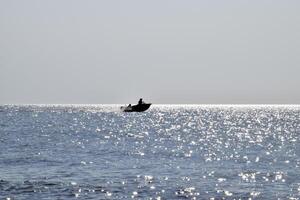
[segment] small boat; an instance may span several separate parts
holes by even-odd
[[[141,112],[145,111],[150,108],[151,104],[152,103],[141,103],[143,104],[139,104],[131,106],[132,105],[126,106],[122,106],[121,109],[123,112]]]

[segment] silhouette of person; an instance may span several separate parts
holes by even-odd
[[[140,100],[138,102],[139,105],[144,103],[143,102],[142,98],[141,97]]]
[[[129,104],[128,107],[131,107],[131,104]]]

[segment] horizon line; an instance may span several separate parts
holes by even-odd
[[[177,104],[173,103],[168,104],[160,103],[156,104],[152,104],[152,106],[239,106],[243,107],[262,106],[278,106],[276,107],[285,106],[293,106],[295,107],[300,106],[300,104],[293,103],[291,104],[278,104],[270,103],[256,104],[252,104],[238,103],[234,104],[224,103],[226,104],[216,103],[209,104],[205,103],[204,104],[186,103],[181,103]],[[88,104],[70,103],[72,104],[64,103],[36,103],[32,104],[22,103],[15,103],[11,104],[0,104],[0,106],[84,106],[117,106],[124,105],[124,103],[115,103],[107,104],[109,103],[95,104]]]

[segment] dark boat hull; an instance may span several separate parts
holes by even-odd
[[[134,105],[130,107],[121,107],[121,110],[124,112],[141,112],[145,111],[150,108],[151,104],[152,103],[148,103],[143,104],[140,104]]]

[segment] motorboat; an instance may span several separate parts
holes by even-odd
[[[130,105],[126,106],[122,106],[121,109],[124,112],[141,112],[145,111],[150,108],[151,104],[152,103],[140,103],[132,106]]]

